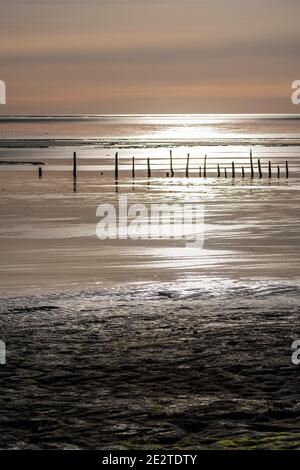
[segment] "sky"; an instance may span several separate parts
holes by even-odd
[[[300,77],[300,0],[55,0],[0,0],[0,79],[7,83],[7,105],[0,105],[0,114],[66,114],[95,113],[99,114],[126,113],[300,113],[300,108],[291,103],[291,83]]]

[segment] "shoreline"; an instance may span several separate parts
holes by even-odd
[[[0,160],[0,165],[46,165],[46,163],[45,162],[35,161],[18,161]]]

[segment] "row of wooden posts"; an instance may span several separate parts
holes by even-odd
[[[203,172],[201,165],[199,168],[199,175],[201,178],[202,174],[205,179],[207,175],[207,155],[205,155],[204,160]],[[173,157],[172,150],[170,150],[170,170],[166,174],[167,177],[171,176],[171,178],[175,176],[173,165]],[[76,180],[77,174],[77,156],[75,151],[73,154],[73,179]],[[118,151],[115,155],[115,179],[117,180],[119,177],[119,158]],[[252,150],[250,152],[250,174],[251,178],[254,178],[255,174]],[[185,175],[188,179],[189,173],[190,154],[187,154],[187,157],[185,171]],[[263,175],[261,161],[262,160],[258,159],[257,164],[258,170],[258,174],[259,178],[263,178]],[[235,162],[231,162],[231,174],[232,178],[236,178],[236,171]],[[152,174],[150,162],[150,158],[147,158],[147,176],[150,178]],[[272,176],[272,164],[270,160],[268,163],[268,177],[271,178]],[[289,165],[287,160],[285,163],[285,174],[286,178],[289,178]],[[135,157],[132,157],[132,177],[135,178]],[[217,177],[221,177],[221,169],[220,164],[217,164]],[[246,167],[242,166],[241,170],[243,179],[245,176],[245,168]],[[280,167],[281,166],[277,165],[277,177],[280,178]],[[42,176],[42,167],[39,167],[38,172],[40,179]],[[224,171],[224,175],[226,179],[228,175],[227,169],[225,166]]]
[[[166,173],[167,177],[171,176],[171,178],[175,176],[173,165],[173,157],[172,150],[170,150],[170,171]],[[118,151],[115,155],[115,179],[118,179],[119,175],[119,170]],[[255,175],[252,150],[250,152],[250,173],[252,179]],[[187,154],[187,157],[185,171],[185,176],[189,178],[189,170],[190,154]],[[259,178],[263,178],[263,175],[261,161],[259,158],[257,162],[258,168],[258,172]],[[207,176],[207,155],[204,156],[203,178]],[[151,173],[150,158],[147,158],[147,176],[151,178]],[[236,171],[235,162],[232,162],[231,166],[232,170],[231,174],[234,179],[236,175]],[[268,163],[268,175],[270,179],[272,176],[272,164],[270,160]],[[132,177],[135,178],[135,159],[136,158],[132,157]],[[286,178],[289,178],[289,169],[288,160],[285,163],[285,168]],[[221,169],[220,164],[217,164],[217,177],[221,177]],[[280,178],[280,167],[281,166],[277,165],[277,177]],[[245,168],[246,167],[242,166],[242,177],[245,178]],[[202,169],[200,165],[199,170],[199,176],[202,177]],[[227,168],[224,168],[224,176],[227,177]]]

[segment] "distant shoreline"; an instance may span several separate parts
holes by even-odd
[[[95,138],[88,139],[83,138],[39,139],[0,139],[0,148],[43,148],[58,147],[93,146],[103,148],[158,148],[162,147],[197,146],[254,146],[277,147],[300,146],[300,138],[254,137],[256,138],[241,138],[201,139],[179,139],[157,140],[123,139],[113,139],[107,140]]]
[[[45,162],[35,161],[10,161],[6,160],[4,161],[0,161],[0,165],[46,165],[46,163]]]

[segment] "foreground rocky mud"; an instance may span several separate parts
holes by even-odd
[[[291,449],[300,448],[299,367],[291,363],[291,343],[300,337],[300,289],[297,285],[279,285],[248,288],[240,286],[217,292],[196,289],[185,291],[171,285],[112,289],[74,294],[55,294],[1,300],[1,338],[7,342],[7,364],[0,367],[1,449],[79,448],[122,449],[162,448],[169,449],[235,449],[244,448]]]

